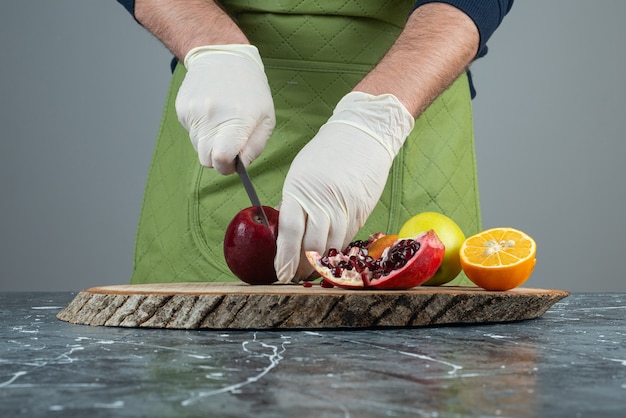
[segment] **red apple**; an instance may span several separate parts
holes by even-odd
[[[274,267],[274,260],[276,253],[276,238],[278,231],[278,224],[279,212],[272,207],[262,206],[268,219],[269,228],[264,225],[258,213],[258,208],[253,206],[242,210],[233,218],[226,229],[224,243],[224,255],[227,265],[236,277],[245,282],[254,285],[264,285],[273,283],[277,281],[276,273]]]

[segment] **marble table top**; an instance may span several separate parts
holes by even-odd
[[[510,323],[411,329],[260,331],[194,331],[100,327],[71,324],[57,320],[54,315],[71,301],[76,293],[0,293],[0,417],[111,417],[189,417],[435,417],[626,417],[626,294],[574,294],[557,303],[539,319]]]

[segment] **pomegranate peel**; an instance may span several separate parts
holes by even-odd
[[[306,253],[307,259],[316,271],[328,282],[335,286],[350,289],[409,289],[420,285],[430,279],[437,271],[442,263],[445,252],[445,247],[434,231],[429,230],[413,238],[399,239],[383,252],[380,258],[374,259],[368,255],[367,247],[376,239],[382,235],[372,236],[369,241],[355,241],[342,251],[330,248],[325,256],[311,250]]]

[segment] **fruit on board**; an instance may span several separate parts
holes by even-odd
[[[428,230],[433,229],[445,246],[445,255],[442,263],[439,269],[433,277],[424,284],[426,286],[437,286],[445,284],[453,280],[461,271],[461,266],[459,256],[459,251],[465,239],[465,235],[459,226],[450,218],[440,213],[434,212],[424,212],[415,215],[405,222],[398,234],[399,238],[411,237]]]
[[[272,207],[262,206],[268,219],[269,228],[262,223],[257,207],[252,206],[244,209],[237,213],[226,228],[224,243],[224,256],[227,264],[234,275],[244,282],[254,285],[262,285],[274,283],[277,279],[274,264],[274,259],[277,251],[276,238],[278,231],[278,222],[279,212]]]
[[[460,259],[463,270],[469,279],[478,286],[488,290],[510,290],[523,284],[531,275],[536,263],[536,243],[530,236],[521,231],[507,227],[500,227],[483,231],[466,239],[460,250]]]
[[[342,251],[330,248],[325,256],[313,251],[307,251],[306,255],[311,265],[326,281],[334,286],[351,289],[410,289],[423,283],[432,277],[440,266],[446,249],[434,231],[430,230],[412,238],[400,239],[396,240],[392,246],[384,251],[380,258],[374,259],[368,254],[367,246],[372,243],[368,241],[356,241],[350,244]]]

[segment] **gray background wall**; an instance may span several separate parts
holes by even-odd
[[[5,1],[0,1],[0,38],[3,42],[0,76],[0,290],[77,290],[96,285],[126,283],[130,277],[134,236],[147,172],[169,78],[169,53],[127,15],[115,1],[56,0],[51,1]],[[594,292],[626,291],[623,267],[626,230],[625,209],[626,105],[625,2],[618,0],[591,2],[580,0],[518,0],[501,28],[492,38],[488,57],[472,65],[479,96],[474,103],[484,227],[513,226],[532,234],[538,243],[538,265],[527,286]]]

